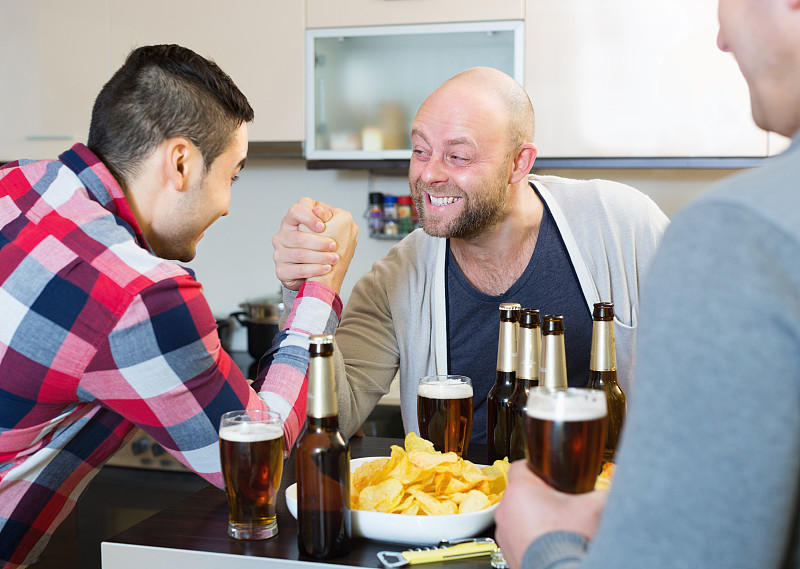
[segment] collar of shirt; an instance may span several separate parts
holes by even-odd
[[[99,157],[83,144],[77,143],[59,156],[59,160],[77,175],[84,185],[91,197],[116,217],[124,223],[138,244],[148,251],[153,252],[148,243],[120,185]]]

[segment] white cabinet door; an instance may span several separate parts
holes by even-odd
[[[303,74],[303,2],[299,0],[230,0],[224,3],[213,0],[178,0],[166,2],[162,0],[110,0],[110,25],[111,63],[113,68],[120,66],[131,49],[141,45],[171,43],[183,45],[216,62],[233,80],[249,100],[255,112],[255,121],[249,127],[249,140],[254,141],[301,141],[304,135]]]
[[[537,116],[536,140],[542,157],[720,157],[763,156],[768,154],[767,134],[756,127],[750,115],[748,90],[732,56],[716,49],[716,0],[553,0],[527,0],[526,27],[526,87],[533,101]]]
[[[77,142],[86,142],[94,99],[108,77],[107,58],[106,0],[83,0],[79,3],[60,0],[1,0],[0,5],[0,162],[21,158],[40,159],[53,158]]]
[[[307,28],[386,25],[463,22],[522,19],[524,15],[524,0],[493,0],[488,2],[472,0],[307,0]]]

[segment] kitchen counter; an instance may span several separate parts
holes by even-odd
[[[272,539],[256,541],[238,541],[227,536],[228,507],[224,491],[213,486],[209,486],[108,540],[102,544],[102,568],[107,569],[173,569],[184,567],[195,569],[217,569],[222,566],[231,569],[261,569],[273,567],[382,567],[377,558],[378,551],[402,551],[410,546],[354,538],[349,555],[329,561],[314,561],[299,554],[296,541],[297,522],[287,509],[284,494],[285,488],[295,482],[294,454],[285,462],[283,477],[277,505],[278,535]],[[371,456],[389,456],[391,444],[403,444],[401,439],[374,437],[355,437],[350,440],[352,458]],[[489,556],[430,564],[431,568],[461,569],[490,566]],[[470,445],[469,459],[477,463],[486,463],[486,445]],[[493,527],[482,534],[493,538]]]

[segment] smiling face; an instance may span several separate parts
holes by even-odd
[[[477,88],[465,81],[451,81],[446,83],[423,102],[412,125],[412,154],[409,172],[409,186],[424,229],[428,234],[439,237],[468,238],[475,237],[492,228],[504,217],[508,210],[507,193],[512,156],[507,126],[508,116],[499,99],[490,89]]]
[[[236,131],[228,148],[213,161],[207,170],[203,171],[201,154],[194,152],[192,159],[191,178],[188,182],[188,187],[173,204],[168,220],[160,226],[158,239],[149,239],[150,245],[159,257],[186,262],[190,261],[195,257],[197,244],[204,235],[206,229],[221,217],[227,215],[229,210],[231,185],[244,165],[248,148],[246,124],[242,124]]]

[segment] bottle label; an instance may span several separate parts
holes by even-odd
[[[595,320],[593,323],[593,329],[590,360],[590,369],[597,371],[616,371],[616,362],[613,321],[599,321]]]

